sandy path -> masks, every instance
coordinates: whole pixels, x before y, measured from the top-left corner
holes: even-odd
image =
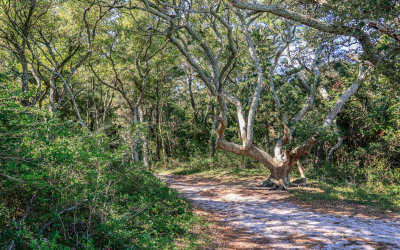
[[[311,211],[287,201],[279,191],[271,191],[265,188],[246,186],[242,184],[223,184],[205,179],[193,181],[190,177],[184,177],[172,175],[159,175],[173,188],[177,190],[186,198],[203,210],[215,213],[231,226],[244,229],[253,234],[255,239],[264,239],[265,248],[292,248],[355,249],[400,249],[400,219],[368,219],[349,216],[341,216],[329,214],[323,214]]]

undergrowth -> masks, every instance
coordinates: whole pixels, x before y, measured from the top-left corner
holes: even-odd
[[[189,203],[178,197],[177,192],[168,188],[164,183],[142,168],[123,159],[124,146],[116,147],[112,137],[107,135],[107,127],[95,133],[79,127],[76,123],[61,120],[37,109],[21,107],[12,94],[2,91],[0,96],[3,101],[0,110],[0,249],[172,249],[177,248],[176,241],[185,242],[185,247],[192,248],[204,235],[199,236],[191,232],[192,225],[201,224],[201,219],[193,214]]]

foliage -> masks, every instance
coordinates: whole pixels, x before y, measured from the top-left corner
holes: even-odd
[[[173,247],[175,238],[182,237],[195,240],[195,236],[189,233],[190,226],[198,220],[192,215],[189,203],[177,197],[177,192],[168,188],[159,180],[151,174],[124,160],[121,153],[124,149],[122,144],[120,148],[110,148],[113,139],[105,135],[102,131],[91,132],[79,127],[74,121],[62,121],[56,116],[52,117],[39,109],[23,107],[15,101],[15,93],[1,90],[0,127],[0,156],[1,162],[0,175],[0,229],[0,245],[7,246],[12,243],[18,248],[62,249],[73,248],[132,248],[136,249]],[[76,208],[65,211],[76,204]]]
[[[182,237],[191,242],[195,238],[189,232],[190,223],[199,220],[191,214],[189,205],[150,174],[153,169],[162,169],[184,174],[207,172],[215,176],[226,174],[239,178],[248,175],[268,175],[267,166],[251,157],[243,139],[241,127],[254,132],[253,145],[276,160],[293,165],[292,178],[296,173],[297,156],[292,157],[296,147],[315,137],[315,146],[304,151],[299,159],[312,183],[324,189],[323,193],[296,193],[306,199],[345,199],[376,203],[391,208],[398,206],[398,188],[400,184],[400,92],[398,87],[400,67],[398,1],[375,0],[287,1],[257,1],[257,4],[274,5],[265,12],[234,7],[240,1],[70,0],[2,0],[0,4],[0,177],[0,244],[7,247],[12,244],[19,248],[174,248],[176,239]],[[235,154],[217,149],[216,137],[238,145]],[[326,126],[327,116],[340,104],[345,104],[333,118],[333,126]],[[216,133],[225,113],[227,129],[222,133]],[[357,86],[355,92],[343,99],[351,86]],[[362,68],[369,69],[363,78],[357,78]],[[223,90],[222,101],[212,88]],[[253,127],[249,114],[255,110]],[[227,93],[236,98],[229,101]]]

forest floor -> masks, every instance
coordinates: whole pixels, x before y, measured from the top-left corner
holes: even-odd
[[[211,243],[205,248],[218,249],[256,249],[279,248],[370,249],[400,249],[400,213],[388,213],[366,205],[352,204],[344,202],[307,202],[292,198],[288,192],[272,190],[260,186],[263,179],[257,176],[233,179],[220,177],[208,177],[200,175],[177,175],[169,173],[160,173],[156,175],[165,180],[171,188],[176,189],[180,194],[194,205],[196,214],[201,215],[212,224],[207,229],[211,236]],[[306,189],[308,187],[296,187]]]

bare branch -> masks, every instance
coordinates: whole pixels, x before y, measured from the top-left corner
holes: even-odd
[[[253,134],[254,132],[253,126],[254,126],[255,115],[259,101],[261,91],[261,87],[263,82],[263,73],[255,48],[253,41],[251,37],[243,15],[237,10],[237,14],[240,20],[243,33],[244,33],[249,49],[249,53],[254,63],[256,69],[257,75],[256,87],[252,97],[252,100],[248,115],[247,128],[247,137],[245,141],[243,141],[244,148],[247,149],[252,145],[254,136]]]
[[[356,80],[355,81],[337,100],[335,105],[327,115],[324,120],[323,123],[323,127],[325,128],[329,128],[332,124],[333,120],[336,118],[337,114],[341,111],[343,107],[350,97],[354,95],[357,91],[360,85],[365,78],[369,68],[365,68],[362,64],[359,64],[359,73]]]
[[[75,210],[81,205],[84,203],[88,202],[88,200],[87,199],[77,202],[72,206],[65,209],[58,213],[58,216],[60,216],[65,213],[71,211]],[[39,230],[39,234],[43,234],[44,230],[49,226],[53,224],[56,220],[57,219],[53,219],[51,220],[42,226],[43,227]]]
[[[252,3],[244,2],[240,0],[228,0],[232,5],[238,8],[261,12],[265,12],[295,21],[319,30],[323,32],[335,34],[340,35],[352,36],[358,39],[362,46],[365,54],[368,60],[374,64],[378,64],[378,59],[374,51],[373,45],[370,36],[358,27],[352,27],[344,25],[340,25],[330,24],[301,13],[287,10],[277,5],[265,5],[256,3]]]
[[[396,30],[388,25],[387,24],[383,24],[378,22],[370,22],[369,25],[369,27],[373,28],[389,36],[399,42],[400,42],[400,31]]]

